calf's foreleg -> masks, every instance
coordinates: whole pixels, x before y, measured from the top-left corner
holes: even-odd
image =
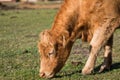
[[[91,47],[91,49],[90,54],[86,63],[83,69],[82,70],[82,74],[89,74],[93,71],[97,57],[98,53],[102,46],[106,45],[105,44],[109,39],[112,35],[117,26],[119,25],[117,21],[113,19],[109,19],[111,20],[108,20],[103,24],[99,27],[97,29],[94,33],[93,37],[90,43]],[[107,53],[108,55],[108,52]]]

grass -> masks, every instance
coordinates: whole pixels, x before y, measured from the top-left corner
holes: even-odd
[[[53,21],[55,15],[57,11],[56,9],[41,9],[39,10],[6,10],[8,11],[2,10],[0,12],[0,80],[46,80],[48,79],[43,79],[39,77],[39,55],[37,49],[37,43],[39,39],[38,37],[40,32],[45,29],[50,28],[51,25]],[[97,72],[97,68],[95,71],[96,73],[92,75],[83,76],[79,71],[81,70],[84,65],[86,60],[87,60],[88,54],[88,47],[89,49],[88,43],[81,42],[80,40],[77,40],[76,43],[75,43],[70,56],[66,64],[63,68],[57,75],[58,76],[52,79],[53,80],[120,80],[119,76],[120,74],[120,34],[119,36],[120,32],[118,29],[115,33],[114,39],[113,54],[113,63],[111,71],[99,74]],[[97,62],[96,67],[97,67],[102,63],[103,59],[103,52],[101,52],[97,60]],[[73,61],[81,62],[81,64],[77,65],[72,64],[72,60]]]

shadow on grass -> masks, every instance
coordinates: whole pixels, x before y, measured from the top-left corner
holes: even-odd
[[[56,75],[55,78],[60,78],[68,76],[69,77],[75,74],[80,73],[81,73],[81,70],[77,71],[73,71],[69,72],[70,71],[66,72],[65,72],[61,75]]]
[[[110,70],[105,70],[102,72],[98,74],[104,73],[115,70],[116,69],[120,69],[120,62],[119,62],[112,64]],[[100,65],[94,69],[95,73],[98,73],[100,69],[101,65]]]
[[[111,71],[113,71],[115,69],[120,69],[120,62],[116,63],[115,63],[111,65],[111,69],[109,70],[104,70],[103,72],[99,73],[98,73],[101,66],[102,65],[100,65],[93,70],[95,70],[95,74],[100,74],[105,73]],[[68,76],[69,77],[75,74],[80,73],[81,73],[81,70],[77,71],[73,71],[69,72],[61,72],[62,75],[57,75],[53,78],[60,78]],[[94,74],[93,73],[93,75],[94,75]]]

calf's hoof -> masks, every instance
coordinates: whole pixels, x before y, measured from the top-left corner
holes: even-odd
[[[93,73],[93,69],[91,68],[86,68],[88,69],[83,68],[82,71],[83,76],[84,75],[88,75]]]
[[[110,69],[111,65],[109,65],[103,64],[100,68],[99,73],[100,73],[107,70],[108,72]]]

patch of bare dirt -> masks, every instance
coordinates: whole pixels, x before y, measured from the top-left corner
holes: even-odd
[[[19,4],[18,8],[23,9],[53,9],[60,8],[60,4],[54,4],[42,5],[35,4],[27,3],[22,3],[20,4]]]
[[[9,9],[15,9],[16,7],[16,5],[12,4],[11,6],[11,3],[1,3],[0,1],[0,9],[6,9],[4,10]]]
[[[48,5],[44,4],[40,4],[28,3],[0,3],[0,9],[6,9],[4,10],[9,9],[56,9],[60,8],[61,3],[60,5],[60,3],[58,4],[59,3],[55,4],[46,4]]]

